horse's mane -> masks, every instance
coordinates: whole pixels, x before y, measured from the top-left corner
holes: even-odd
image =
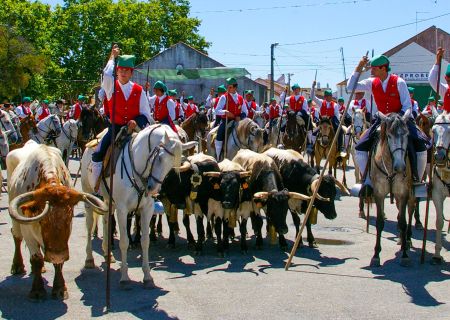
[[[394,130],[399,127],[403,127],[408,133],[407,127],[405,122],[400,115],[399,115],[395,113],[391,113],[381,122],[380,139],[381,142],[385,142],[387,137],[387,133],[388,129],[390,131]]]

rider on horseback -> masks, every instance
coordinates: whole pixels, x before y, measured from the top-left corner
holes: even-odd
[[[115,127],[115,132],[118,133],[122,127],[127,126],[132,129],[137,125],[142,129],[152,120],[147,98],[141,86],[130,81],[134,68],[135,56],[129,55],[125,55],[119,56],[120,50],[116,44],[112,50],[109,61],[104,69],[102,87],[105,91],[108,102],[109,114],[112,115],[112,108],[115,107],[115,116],[114,121]],[[99,148],[92,155],[92,177],[93,185],[95,185],[102,171],[102,162],[111,143],[112,126],[109,126],[107,132],[101,141]],[[117,69],[117,77],[119,79],[114,82],[113,71],[114,73],[114,59],[118,56]],[[113,94],[114,89],[117,91]],[[98,192],[98,190],[93,191]]]
[[[402,114],[411,109],[411,101],[406,83],[403,79],[394,74],[390,74],[389,59],[382,55],[374,58],[370,61],[371,73],[371,77],[367,79],[355,83],[358,75],[369,62],[368,57],[364,56],[348,81],[347,88],[360,90],[372,93],[378,108],[378,112],[383,114],[396,113]],[[425,172],[427,160],[427,148],[430,142],[424,133],[417,128],[412,119],[406,122],[409,130],[408,141],[408,153],[411,164],[414,182],[420,182]],[[361,173],[365,178],[360,194],[370,196],[373,192],[369,175],[366,170],[368,159],[368,154],[375,141],[377,128],[381,125],[381,121],[378,116],[372,125],[362,136],[356,147],[356,161],[360,169]]]
[[[170,126],[175,133],[177,130],[173,122],[176,117],[176,109],[175,111],[176,103],[172,98],[167,95],[168,90],[166,85],[161,81],[156,81],[153,88],[154,95],[149,98],[150,107],[153,111],[153,117],[155,121]]]
[[[321,117],[327,117],[331,119],[333,128],[335,133],[339,125],[340,118],[339,105],[332,100],[332,90],[325,90],[324,94],[324,98],[323,100],[316,97],[315,93],[315,89],[316,81],[313,81],[311,92],[311,97],[318,107],[320,111],[319,112]],[[339,151],[338,157],[345,158],[347,154],[344,148],[343,141],[343,131],[341,130],[338,137],[338,153]],[[319,129],[316,129],[312,135],[317,135]]]
[[[246,108],[244,104],[243,97],[237,93],[237,89],[238,85],[235,78],[226,78],[227,88],[227,92],[220,97],[218,104],[215,111],[216,117],[220,117],[221,121],[218,129],[215,143],[216,155],[217,159],[220,159],[223,144],[224,138],[225,140],[226,119],[233,120],[237,122],[241,119],[241,115],[246,113]]]

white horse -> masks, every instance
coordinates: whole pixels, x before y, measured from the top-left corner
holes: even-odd
[[[37,132],[32,134],[31,138],[35,141],[41,144],[46,142],[49,139],[56,139],[61,133],[62,129],[60,119],[55,115],[50,115],[45,118],[41,120],[37,123]]]
[[[266,119],[264,117],[264,111],[256,111],[255,110],[254,115],[252,120],[261,128],[264,129],[266,124]]]
[[[134,211],[140,215],[141,226],[142,268],[144,275],[144,287],[153,289],[154,285],[150,272],[148,257],[149,241],[149,224],[154,212],[154,200],[152,196],[159,192],[162,182],[170,169],[180,167],[182,150],[194,147],[197,142],[181,143],[177,135],[169,126],[157,124],[146,127],[125,144],[124,149],[115,151],[120,153],[117,160],[114,177],[114,187],[112,199],[114,203],[115,211],[120,233],[120,247],[122,259],[120,284],[122,288],[126,288],[130,282],[127,263],[127,252],[129,244],[127,233],[127,214]],[[94,188],[89,178],[91,174],[93,149],[87,148],[84,153],[81,162],[81,179],[83,191],[92,193]],[[86,250],[87,255],[85,263],[86,269],[95,267],[92,251],[92,242],[93,208],[86,203],[87,243]],[[103,250],[106,256],[108,234],[106,218],[104,215],[103,228]],[[103,181],[100,186],[100,190],[107,204],[110,200],[110,196]],[[109,178],[106,178],[107,183],[109,186]]]
[[[279,117],[274,123],[270,129],[270,121],[267,122],[266,126],[266,130],[268,133],[268,144],[270,144],[274,147],[277,147],[278,144],[282,143],[284,134],[285,133],[281,132],[281,127],[285,126],[287,121],[287,117],[283,116],[284,117]],[[280,122],[281,120],[281,124],[280,126]]]
[[[348,144],[350,144],[350,152],[352,156],[355,169],[355,179],[356,183],[360,183],[361,178],[360,175],[360,171],[356,161],[355,160],[355,145],[359,142],[361,135],[368,127],[365,118],[365,113],[360,109],[358,109],[353,112],[352,119],[352,126],[348,127],[345,133],[349,138]]]
[[[0,128],[4,133],[6,135],[8,144],[15,144],[19,142],[19,135],[17,132],[17,127],[15,127],[9,113],[3,110],[0,110]]]
[[[78,133],[78,120],[70,119],[64,123],[61,129],[61,134],[49,143],[53,146],[61,150],[62,156],[67,167],[69,163],[69,158],[72,152],[73,145],[76,141]]]
[[[442,248],[442,230],[444,223],[444,219],[443,206],[445,198],[450,197],[450,169],[448,166],[448,152],[450,145],[450,114],[444,113],[437,117],[433,127],[434,141],[435,150],[433,156],[435,160],[435,167],[433,180],[432,195],[433,202],[436,210],[436,229],[435,252],[432,258],[432,264],[439,264],[443,262],[443,258],[440,253]]]

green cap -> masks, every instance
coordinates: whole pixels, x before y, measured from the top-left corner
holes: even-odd
[[[448,77],[450,77],[450,63],[447,67],[445,75]]]
[[[156,81],[153,87],[153,89],[159,89],[163,91],[163,92],[167,92],[167,86],[161,81]]]
[[[270,102],[276,101],[276,100],[273,96],[270,100]]]
[[[177,90],[175,89],[171,90],[168,90],[168,95],[171,96],[177,96]]]
[[[414,93],[415,88],[411,87],[408,87],[408,90],[410,94],[413,93]]]
[[[286,104],[285,104],[283,108],[286,109],[290,106]]]
[[[24,97],[22,101],[24,103],[31,102],[31,98],[29,97]]]
[[[48,105],[49,103],[49,101],[45,99],[46,100],[44,100],[41,102]]]
[[[237,84],[237,80],[236,79],[231,77],[231,78],[226,79],[227,86],[228,85],[233,85]]]
[[[225,93],[227,90],[224,85],[219,85],[217,89],[218,93]]]
[[[438,100],[438,104],[441,105],[443,105],[444,101],[443,103],[443,100]]]
[[[380,55],[380,56],[372,58],[370,62],[371,67],[375,67],[388,66],[388,71],[390,71],[390,67],[389,66],[390,62],[388,58],[386,56],[382,55]]]
[[[324,96],[332,96],[332,91],[330,90],[326,90],[325,89]]]
[[[300,87],[297,83],[295,84],[291,87],[292,90],[299,89],[300,89]]]
[[[118,57],[117,67],[129,68],[133,68],[134,70],[134,66],[136,58],[134,55],[122,55]]]
[[[245,90],[244,93],[245,95],[249,94],[253,95],[254,93],[254,91],[252,90]]]
[[[308,105],[310,102],[311,104],[313,100],[312,99],[308,99],[307,101]]]
[[[434,96],[430,96],[428,99],[429,102],[435,101],[435,97]]]
[[[79,95],[77,100],[81,101],[85,101],[86,99],[86,97],[82,95]]]
[[[191,95],[192,96],[188,96],[187,99],[190,100],[194,100],[194,97]]]
[[[345,101],[343,97],[340,97],[338,100],[338,102],[344,102]]]

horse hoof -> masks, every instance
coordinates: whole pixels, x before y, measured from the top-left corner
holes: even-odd
[[[400,264],[402,267],[406,267],[410,266],[411,262],[410,258],[408,257],[404,257],[406,258],[401,258]]]
[[[94,259],[86,259],[84,268],[87,269],[94,269],[95,267]]]
[[[129,280],[121,280],[119,284],[120,284],[120,288],[121,290],[125,290],[126,291],[131,290],[131,281]]]
[[[381,263],[380,265],[380,258],[372,258],[370,264],[371,267],[380,267]]]
[[[57,290],[53,289],[52,292],[52,299],[57,300],[67,300],[69,297],[68,293],[67,288],[63,287],[65,288],[55,289]]]
[[[151,289],[155,289],[156,287],[156,286],[153,279],[143,280],[143,285],[144,289],[151,290]]]
[[[365,211],[360,211],[359,214],[359,218],[365,219],[366,221],[367,218],[364,212]]]
[[[31,291],[28,296],[28,299],[33,302],[38,302],[43,300],[46,299],[47,294],[45,289],[43,288],[40,289]]]
[[[423,230],[424,228],[421,222],[419,221],[415,223],[415,229],[418,230]]]
[[[316,242],[317,241],[310,241],[312,242],[308,242],[309,249],[310,248],[318,248],[318,246]]]
[[[13,264],[11,268],[11,274],[14,275],[22,275],[26,274],[26,271],[24,265],[19,265]]]
[[[430,259],[430,264],[433,265],[441,265],[443,261],[443,258],[441,257],[432,257],[431,261]]]

